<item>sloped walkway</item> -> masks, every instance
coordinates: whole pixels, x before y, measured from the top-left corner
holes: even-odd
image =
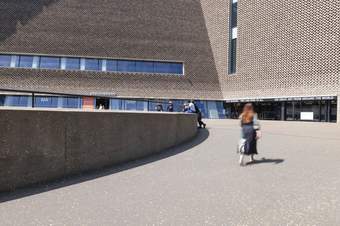
[[[236,146],[239,134],[238,122],[226,120],[209,120],[207,130],[202,130],[195,141],[170,150],[160,155],[99,172],[81,176],[39,187],[21,190],[13,194],[1,194],[0,213],[1,225],[340,225],[340,126],[333,124],[281,122],[262,122],[263,138],[259,144],[259,162],[240,168],[237,163]]]

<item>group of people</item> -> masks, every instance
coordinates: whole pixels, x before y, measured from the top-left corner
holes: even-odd
[[[186,113],[192,113],[197,114],[198,129],[199,128],[206,128],[206,124],[202,121],[202,113],[201,111],[195,102],[195,101],[192,100],[183,104],[183,109],[182,111]],[[172,101],[169,101],[168,105],[167,103],[167,112],[174,112],[174,106]],[[163,105],[160,103],[158,103],[155,108],[155,110],[160,112],[164,111]]]

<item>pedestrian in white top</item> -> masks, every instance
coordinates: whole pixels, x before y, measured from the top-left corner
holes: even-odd
[[[195,105],[194,105],[193,101],[190,101],[189,106],[189,111],[192,113],[196,113]]]

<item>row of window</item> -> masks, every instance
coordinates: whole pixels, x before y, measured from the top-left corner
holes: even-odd
[[[16,55],[0,54],[0,67],[24,68],[43,69],[66,70],[98,71],[107,72],[120,72],[143,73],[171,74],[182,75],[184,71],[183,67],[183,63],[169,62],[151,61],[129,60],[96,59],[92,58],[61,57],[47,56]]]
[[[106,109],[116,110],[139,111],[157,111],[158,106],[161,105],[163,110],[166,111],[169,105],[167,100],[162,100],[159,102],[153,100],[148,101],[136,100],[112,99],[108,103],[104,105]],[[225,118],[225,110],[222,101],[201,101],[197,100],[196,103],[198,107],[202,113],[202,117],[205,118],[220,119]],[[188,103],[188,100],[172,100],[174,112],[183,112],[184,108],[184,103]],[[99,104],[97,102],[96,107],[98,108]]]
[[[152,100],[138,100],[116,99],[104,99],[98,98],[94,103],[94,108],[98,108],[102,105],[106,109],[114,110],[133,111],[156,111],[157,105],[162,104],[164,111],[166,111],[168,106],[168,100],[163,100],[159,102]],[[69,97],[47,96],[34,96],[34,107],[41,108],[67,108],[82,109],[82,97]],[[225,118],[225,112],[222,101],[196,101],[197,105],[200,109],[204,118],[215,118],[213,119]],[[13,107],[32,107],[32,96],[18,95],[0,95],[0,106]],[[187,100],[174,100],[172,101],[175,112],[182,112],[184,103],[189,101]]]
[[[82,106],[82,98],[78,97],[66,97],[46,96],[36,96],[34,99],[34,106],[36,107],[49,108],[81,108]],[[32,97],[30,96],[9,96],[1,95],[0,98],[0,106],[17,107],[29,107],[33,106],[32,101]]]

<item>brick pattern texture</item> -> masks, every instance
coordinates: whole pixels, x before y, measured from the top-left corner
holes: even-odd
[[[16,0],[0,0],[0,52],[82,56],[183,61],[185,65],[185,76],[117,73],[87,72],[17,69],[0,69],[0,89],[14,89],[88,95],[96,95],[149,98],[190,98],[219,100],[224,99],[263,97],[327,95],[338,95],[340,86],[340,1],[336,0],[325,1],[315,0],[291,0],[287,1],[239,0],[238,27],[237,74],[228,75],[229,22],[230,0],[123,0],[32,0],[28,1]]]

